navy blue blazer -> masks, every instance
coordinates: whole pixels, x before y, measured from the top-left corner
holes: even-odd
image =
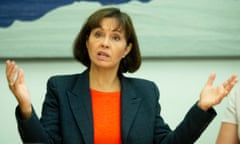
[[[24,120],[21,117],[19,107],[16,108],[16,116],[18,125],[18,129],[23,142],[28,143],[75,144],[93,144],[93,121],[91,100],[89,84],[89,74],[87,70],[80,74],[51,77],[48,81],[47,86],[47,91],[43,106],[41,119],[39,120],[34,110],[31,118]],[[157,87],[153,82],[146,80],[121,76],[121,126],[122,144],[190,144],[194,143],[214,117],[215,117],[216,113],[214,109],[211,109],[206,112],[202,111],[195,103],[193,106],[185,116],[182,122],[177,126],[175,130],[171,130],[160,115],[161,108],[159,102],[159,91]]]

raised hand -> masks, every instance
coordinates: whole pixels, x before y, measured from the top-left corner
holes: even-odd
[[[199,99],[198,105],[202,110],[207,111],[207,110],[215,105],[219,104],[225,96],[227,96],[231,90],[237,82],[238,81],[237,76],[238,75],[232,75],[230,78],[220,85],[216,87],[213,87],[213,83],[215,79],[216,75],[215,73],[211,73],[208,80],[203,89],[200,96],[200,101]]]
[[[18,67],[14,61],[7,60],[6,63],[6,76],[8,83],[10,89],[12,93],[13,93],[17,100],[19,104],[19,105],[23,118],[27,118],[31,116],[32,110],[30,96],[29,92],[24,80],[24,73],[22,69]]]

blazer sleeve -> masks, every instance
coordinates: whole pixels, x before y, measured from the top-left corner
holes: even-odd
[[[167,124],[164,121],[160,114],[160,110],[161,110],[159,102],[159,91],[157,87],[155,85],[155,95],[157,95],[157,98],[155,106],[156,106],[155,121],[154,140],[154,144],[193,144],[200,136],[206,128],[216,115],[216,111],[212,108],[205,112],[198,107],[196,103],[192,106],[182,121],[176,128],[175,130],[171,130]]]
[[[26,120],[24,119],[22,119],[20,111],[19,106],[17,106],[16,109],[15,113],[17,121],[18,126],[18,130],[21,138],[24,143],[48,143],[47,136],[36,114],[34,108],[32,114],[30,118]]]
[[[24,143],[61,143],[60,130],[59,132],[60,127],[59,120],[59,107],[58,100],[56,96],[57,91],[55,87],[54,86],[54,81],[51,79],[49,79],[47,85],[47,91],[42,110],[42,117],[43,118],[39,119],[33,107],[32,110],[33,108],[32,116],[28,119],[26,120],[22,119],[19,107],[18,105],[15,112],[18,126],[18,130],[20,134],[21,138]]]

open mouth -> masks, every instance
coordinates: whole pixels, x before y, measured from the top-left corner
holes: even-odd
[[[102,52],[98,52],[97,55],[103,57],[108,57],[110,56],[106,53],[101,51]]]

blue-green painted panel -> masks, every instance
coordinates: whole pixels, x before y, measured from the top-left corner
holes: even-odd
[[[234,0],[203,0],[199,1],[185,0],[170,0],[166,1],[154,0],[147,3],[143,3],[138,1],[133,1],[124,4],[112,5],[120,8],[128,13],[132,17],[139,39],[142,55],[145,57],[183,57],[208,56],[212,57],[223,56],[240,56],[240,1]],[[47,58],[65,58],[72,57],[72,44],[82,24],[89,15],[94,11],[103,6],[96,2],[83,2],[81,1],[53,10],[35,21],[17,21],[9,27],[5,28],[0,28],[0,58],[32,58],[36,57]]]

